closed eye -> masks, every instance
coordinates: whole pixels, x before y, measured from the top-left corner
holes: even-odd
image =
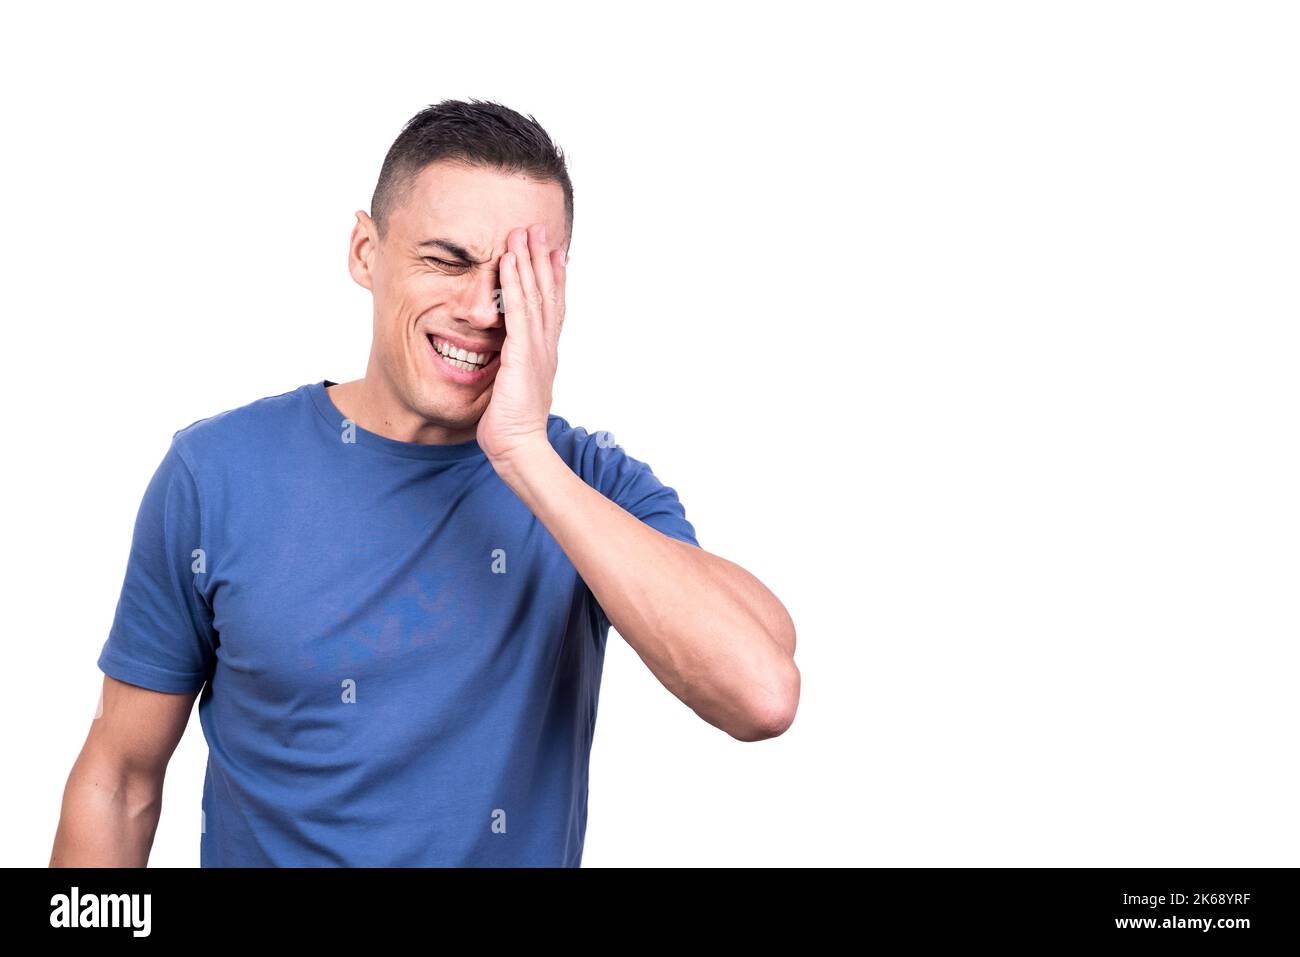
[[[463,270],[467,268],[467,264],[451,262],[434,257],[423,257],[425,261],[444,269],[455,270]]]

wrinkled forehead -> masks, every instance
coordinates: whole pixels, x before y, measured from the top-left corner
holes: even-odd
[[[568,240],[563,190],[558,181],[542,182],[521,174],[448,162],[439,162],[428,166],[415,177],[406,196],[390,216],[390,232],[404,244],[413,245],[432,238],[449,238],[465,247],[479,260],[496,259],[504,252],[507,235],[514,228],[544,222],[550,243]]]

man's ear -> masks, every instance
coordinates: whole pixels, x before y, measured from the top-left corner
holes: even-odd
[[[377,229],[371,217],[364,211],[358,210],[356,214],[357,221],[353,228],[349,243],[348,266],[352,278],[362,287],[373,291],[372,270],[378,242]]]

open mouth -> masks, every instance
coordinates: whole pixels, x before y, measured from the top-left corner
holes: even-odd
[[[483,370],[493,359],[497,355],[496,351],[476,352],[459,347],[433,334],[427,334],[428,339],[435,352],[451,367],[466,372],[473,372]]]

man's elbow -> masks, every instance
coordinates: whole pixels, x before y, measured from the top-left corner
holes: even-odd
[[[800,672],[792,659],[786,659],[776,680],[767,685],[770,690],[756,698],[747,710],[747,719],[742,726],[730,730],[731,735],[738,740],[749,742],[770,739],[781,735],[793,724],[798,705],[800,692]]]

